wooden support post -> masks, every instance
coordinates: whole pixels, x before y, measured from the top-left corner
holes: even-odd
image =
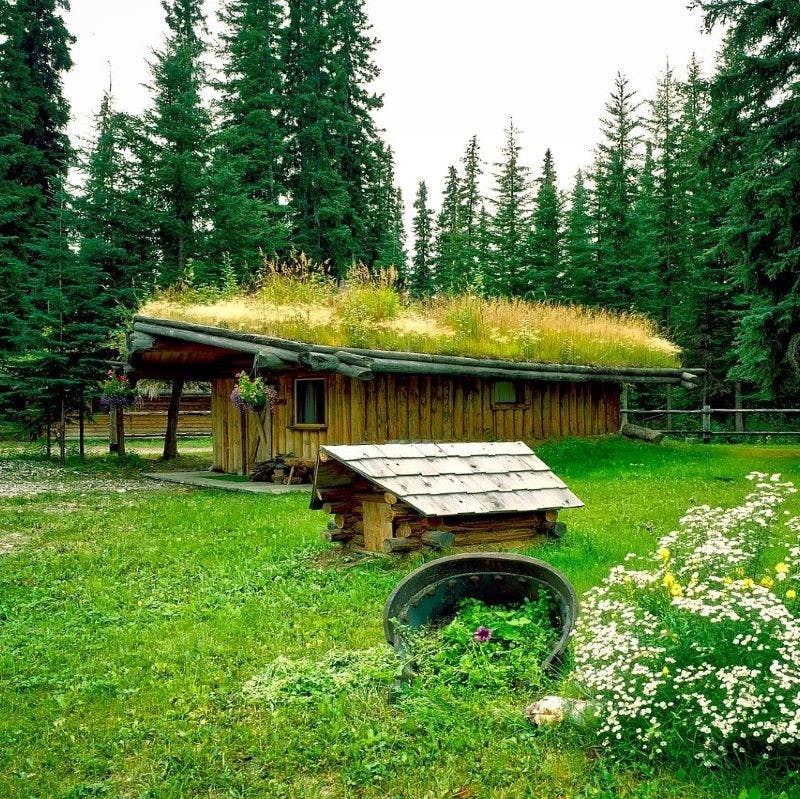
[[[184,383],[183,379],[177,379],[172,381],[170,399],[168,409],[162,460],[166,461],[176,459],[178,455],[177,442],[177,433],[181,399]]]
[[[620,416],[621,426],[627,425],[628,421],[628,384],[623,384],[621,389],[620,406]]]
[[[109,407],[109,453],[118,453],[118,441],[117,434],[118,430],[117,425],[117,415],[119,411],[116,407]]]
[[[711,416],[710,407],[707,403],[703,405],[702,412],[702,442],[706,444],[711,443]]]
[[[741,382],[737,381],[734,385],[734,406],[737,411],[743,407],[742,402],[742,387]],[[735,423],[735,430],[738,432],[743,432],[745,428],[744,423],[744,415],[741,413],[734,413]]]
[[[118,456],[123,457],[126,455],[124,422],[124,407],[117,407],[115,420],[117,452]]]
[[[672,385],[668,384],[666,387],[666,410],[671,411],[673,407],[672,402]],[[671,432],[673,428],[673,416],[670,412],[666,416],[666,429]]]

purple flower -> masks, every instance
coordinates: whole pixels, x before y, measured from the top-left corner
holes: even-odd
[[[487,627],[480,625],[482,626],[478,626],[473,635],[474,639],[479,643],[485,643],[491,640],[493,631]]]
[[[242,398],[239,386],[235,386],[232,391],[230,397],[232,404],[236,407],[242,410],[248,410],[251,406],[246,400]]]

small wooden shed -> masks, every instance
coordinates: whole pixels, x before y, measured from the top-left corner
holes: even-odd
[[[524,442],[417,443],[320,447],[310,508],[324,510],[333,516],[326,538],[369,551],[406,552],[426,546],[436,547],[467,546],[531,538],[554,531],[558,510],[584,505]]]
[[[205,381],[211,382],[211,421],[214,470],[248,475],[257,463],[288,454],[312,467],[321,446],[425,440],[442,441],[539,441],[569,436],[595,436],[617,432],[620,427],[620,397],[623,384],[659,384],[693,386],[698,382],[695,372],[678,368],[620,368],[514,361],[318,345],[223,328],[138,316],[128,340],[128,366],[132,377]],[[229,400],[237,372],[259,373],[277,392],[281,402],[263,417],[236,409]]]

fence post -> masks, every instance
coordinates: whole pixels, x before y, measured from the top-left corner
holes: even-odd
[[[742,407],[742,387],[741,382],[736,381],[734,385],[735,396],[734,403],[735,410],[740,410]],[[744,432],[744,415],[741,413],[735,413],[735,430],[738,432]]]
[[[668,384],[666,387],[666,411],[672,411],[672,385]],[[673,428],[673,417],[671,413],[666,414],[666,429],[671,432]]]
[[[702,439],[703,443],[707,444],[711,442],[711,418],[710,405],[704,403],[702,410],[703,410],[702,417]]]
[[[626,425],[628,422],[628,385],[623,383],[622,387],[620,403],[620,411],[621,425]]]

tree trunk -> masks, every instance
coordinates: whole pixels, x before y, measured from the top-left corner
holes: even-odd
[[[119,406],[116,410],[115,428],[116,430],[116,453],[121,457],[126,456],[124,423],[124,408]]]
[[[85,460],[85,400],[83,392],[81,392],[79,398],[79,455],[81,460]]]
[[[59,428],[58,432],[59,454],[59,458],[62,463],[65,461],[66,447],[65,448],[66,425],[66,406],[64,393],[62,392],[60,396],[59,405]]]
[[[181,397],[184,384],[184,380],[173,380],[172,384],[170,401],[167,414],[167,422],[162,460],[166,461],[174,459],[178,457],[177,440],[177,432]]]

